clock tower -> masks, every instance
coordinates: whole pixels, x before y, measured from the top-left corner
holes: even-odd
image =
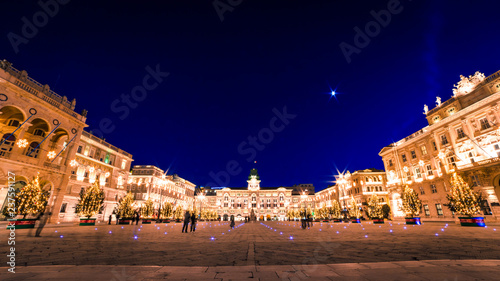
[[[254,191],[259,190],[260,190],[260,177],[256,169],[252,169],[250,172],[250,174],[247,181],[248,183],[248,190]]]

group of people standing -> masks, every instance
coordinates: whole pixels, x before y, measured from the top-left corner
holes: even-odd
[[[191,230],[188,232],[195,232],[196,228],[197,217],[194,213],[192,214],[188,211],[186,211],[184,217],[183,225],[182,229],[182,233],[187,233],[188,231],[189,228]],[[233,230],[235,226],[235,220],[234,215],[231,215],[230,220],[230,226]],[[189,226],[190,222],[192,224]],[[220,222],[220,217],[219,220]]]
[[[311,214],[305,212],[301,213],[301,227],[304,229],[308,228],[313,226],[313,218]]]
[[[184,217],[184,221],[182,230],[183,234],[184,232],[186,233],[188,232],[189,224],[190,223],[191,223],[190,230],[190,232],[195,232],[196,226],[197,218],[196,214],[190,214],[190,212],[188,211],[186,211]]]

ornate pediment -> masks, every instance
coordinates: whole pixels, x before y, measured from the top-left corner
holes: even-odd
[[[453,90],[453,96],[456,97],[462,95],[467,94],[474,90],[476,86],[480,83],[485,79],[485,75],[483,74],[478,71],[477,70],[475,74],[468,77],[466,77],[462,75],[460,75],[460,79],[461,79],[458,83],[453,86],[455,87]]]

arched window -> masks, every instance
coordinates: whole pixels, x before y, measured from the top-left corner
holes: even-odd
[[[46,132],[41,129],[35,129],[33,133],[33,135],[38,136],[45,137],[46,133]]]
[[[0,141],[4,143],[0,146],[0,156],[5,156],[5,154],[11,151],[12,151],[12,149],[16,140],[16,137],[10,133],[7,133],[6,135],[5,133]],[[5,139],[5,143],[4,141]]]
[[[18,127],[19,127],[20,123],[20,121],[15,119],[10,119],[7,124],[7,126]]]
[[[31,142],[27,150],[26,155],[30,157],[37,158],[40,150],[38,142]]]

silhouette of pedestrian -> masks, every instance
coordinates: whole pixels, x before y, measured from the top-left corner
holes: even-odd
[[[136,224],[137,226],[140,218],[140,215],[138,211],[136,211],[135,216],[136,220]]]
[[[110,214],[109,216],[108,225],[111,225],[112,215]]]
[[[119,223],[120,216],[118,212],[116,215],[116,225],[120,224]]]
[[[35,237],[41,237],[40,235],[45,225],[50,214],[46,214],[42,212],[43,213],[40,213],[37,219],[39,219],[39,222],[38,227],[36,231]]]
[[[186,211],[185,213],[183,226],[182,230],[183,234],[184,232],[187,233],[188,228],[190,220],[190,215],[189,211]]]
[[[191,217],[191,225],[190,232],[195,232],[196,226],[197,216],[193,213]]]
[[[230,220],[230,226],[233,230],[235,225],[235,220],[234,215],[231,215]]]

